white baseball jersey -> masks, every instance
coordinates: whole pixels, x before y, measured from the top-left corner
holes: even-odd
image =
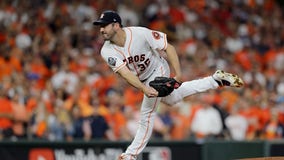
[[[158,65],[161,58],[156,50],[165,50],[167,46],[166,34],[161,32],[155,31],[142,27],[124,27],[123,29],[126,34],[126,41],[124,47],[120,47],[111,43],[111,42],[106,40],[101,50],[101,54],[103,58],[112,69],[115,73],[121,68],[126,65],[134,74],[138,76],[141,81],[147,79],[152,73]]]

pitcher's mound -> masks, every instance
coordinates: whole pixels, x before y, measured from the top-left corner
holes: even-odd
[[[257,158],[251,158],[237,159],[240,160],[284,160],[284,157],[261,157]]]

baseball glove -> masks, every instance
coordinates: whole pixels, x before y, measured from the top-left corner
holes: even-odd
[[[149,83],[149,85],[158,91],[158,97],[163,97],[167,96],[173,92],[173,90],[178,88],[179,86],[180,88],[181,83],[176,81],[174,78],[164,77],[156,77],[154,80]]]

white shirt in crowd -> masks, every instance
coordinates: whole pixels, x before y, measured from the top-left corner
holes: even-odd
[[[202,108],[196,112],[192,122],[191,130],[195,133],[201,133],[204,135],[216,135],[222,132],[222,124],[221,117],[219,113],[216,109],[211,106],[207,106]]]
[[[237,114],[231,114],[233,115],[229,115],[225,120],[225,123],[228,129],[232,139],[235,140],[244,140],[246,138],[246,134],[248,126],[248,122],[247,122],[246,118],[241,115]]]

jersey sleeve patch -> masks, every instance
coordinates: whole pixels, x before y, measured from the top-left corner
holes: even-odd
[[[111,66],[116,66],[116,64],[117,58],[109,57],[108,58],[108,64]]]
[[[152,34],[155,39],[158,40],[162,37],[161,36],[158,32],[154,31],[153,30]]]

